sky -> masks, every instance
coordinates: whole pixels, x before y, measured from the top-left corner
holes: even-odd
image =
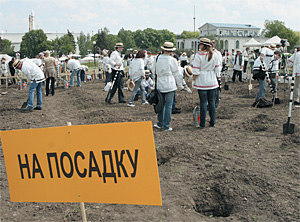
[[[205,23],[223,23],[246,24],[254,25],[263,29],[265,20],[279,20],[285,22],[286,27],[290,28],[295,31],[300,31],[300,0],[288,0],[284,1],[280,0],[0,0],[0,31],[11,33],[21,33],[28,32],[29,28],[29,16],[33,9],[35,17],[35,28],[43,29],[47,33],[66,33],[67,29],[76,33],[83,31],[85,34],[95,32],[102,28],[107,27],[112,34],[117,34],[120,29],[130,30],[135,31],[139,29],[143,30],[147,28],[159,29],[167,29],[179,35],[183,30],[190,31],[194,31],[194,5],[195,7],[195,21],[196,30]]]

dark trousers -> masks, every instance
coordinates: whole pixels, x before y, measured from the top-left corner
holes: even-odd
[[[116,79],[115,80],[113,87],[111,91],[107,96],[106,101],[110,101],[113,97],[116,92],[117,88],[118,90],[118,98],[119,102],[125,101],[124,100],[124,95],[122,91],[123,87],[123,70],[119,71],[117,71],[113,69],[111,75],[112,73],[112,80]]]
[[[246,72],[248,61],[244,61],[244,65],[243,72],[246,73]]]
[[[82,69],[80,75],[81,82],[84,82],[85,81],[85,77],[86,75],[85,70]]]
[[[232,80],[232,82],[236,82],[235,81],[237,75],[239,77],[239,81],[242,82],[242,71],[234,70]]]
[[[54,77],[50,77],[46,79],[46,96],[50,95],[49,94],[49,89],[50,81],[51,79],[51,93],[53,97],[54,93],[54,89],[55,79]]]

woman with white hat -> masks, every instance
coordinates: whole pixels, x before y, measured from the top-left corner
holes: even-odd
[[[192,74],[193,72],[193,78],[194,82],[193,87],[197,89],[199,94],[200,102],[200,128],[204,128],[206,119],[207,107],[208,102],[208,106],[210,118],[210,125],[212,128],[215,124],[216,119],[215,114],[215,98],[216,90],[219,86],[218,83],[217,78],[221,78],[220,77],[219,67],[221,66],[218,56],[212,51],[212,45],[210,40],[206,38],[200,38],[200,49],[195,56],[195,61],[194,59]]]
[[[143,50],[139,50],[136,56],[133,60],[129,70],[129,74],[130,78],[134,83],[134,88],[130,98],[128,101],[128,102],[127,106],[132,107],[134,107],[133,101],[137,93],[138,89],[140,89],[141,90],[142,104],[148,104],[148,102],[146,100],[145,91],[145,87],[143,83],[142,85],[142,81],[145,77],[144,63],[145,53]]]
[[[176,59],[172,57],[173,52],[177,49],[173,47],[173,43],[169,42],[165,42],[161,48],[163,49],[163,53],[156,58],[154,62],[152,70],[155,75],[156,72],[157,78],[157,90],[159,90],[162,95],[163,99],[163,108],[161,112],[158,112],[158,117],[157,115],[158,121],[154,126],[156,128],[162,128],[166,131],[172,131],[172,128],[170,126],[171,117],[173,100],[174,99],[175,91],[177,88],[176,83],[182,89],[182,81],[183,77],[178,70],[178,65]]]

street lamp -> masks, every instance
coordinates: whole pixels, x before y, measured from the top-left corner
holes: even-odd
[[[95,51],[96,41],[93,41],[93,45],[94,55],[94,69],[96,69],[95,55]]]

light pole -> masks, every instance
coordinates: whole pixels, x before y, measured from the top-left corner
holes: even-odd
[[[93,41],[93,45],[94,55],[94,69],[96,69],[95,55],[95,51],[96,41]]]

